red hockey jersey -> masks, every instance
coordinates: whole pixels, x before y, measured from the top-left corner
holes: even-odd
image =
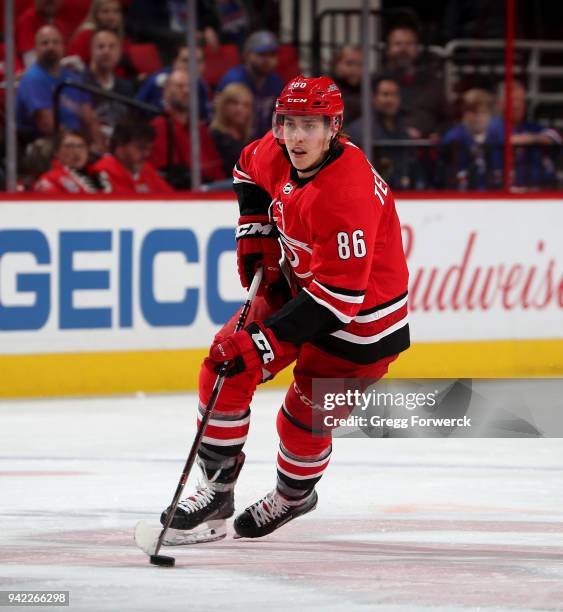
[[[305,324],[309,330],[300,334],[300,341],[309,341],[332,354],[364,364],[401,352],[410,346],[407,310],[407,293],[408,271],[402,245],[400,225],[391,191],[360,150],[344,138],[322,168],[311,178],[300,180],[286,153],[270,133],[245,148],[234,170],[234,182],[243,214],[258,214],[257,201],[263,207],[269,195],[269,214],[278,230],[283,252],[283,264],[295,296],[272,321],[266,322],[281,339],[292,340],[290,329],[295,329],[297,317],[308,318]]]
[[[51,194],[59,194],[66,193],[70,194],[89,193],[95,193],[99,190],[93,179],[87,175],[85,171],[80,172],[63,165],[57,160],[53,160],[49,171],[41,175],[33,187],[33,191]]]
[[[138,174],[134,175],[117,159],[112,155],[106,154],[91,167],[91,174],[98,176],[106,192],[118,194],[153,193],[169,193],[173,192],[172,187],[163,179],[159,175],[150,163],[145,163]]]

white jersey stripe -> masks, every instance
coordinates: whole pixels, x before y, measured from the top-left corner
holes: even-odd
[[[377,334],[370,336],[361,336],[344,331],[341,330],[330,334],[332,336],[356,344],[371,344],[375,343],[408,324],[408,314],[405,317],[388,328]]]
[[[359,315],[354,318],[354,321],[358,323],[366,323],[375,321],[380,319],[403,307],[408,301],[408,296],[406,296],[398,302],[387,307],[369,314],[363,315]]]
[[[239,169],[235,166],[233,170],[233,172],[235,172],[241,175],[246,178],[251,179],[252,177],[248,174]]]
[[[339,311],[333,306],[312,293],[306,289],[303,290],[312,297],[311,298],[321,305],[325,307],[329,310],[341,321],[345,323],[349,323],[352,321],[352,317],[345,315]]]
[[[236,177],[233,178],[233,183],[237,184],[240,183],[256,184],[256,183],[250,180],[242,179],[240,179]]]
[[[343,302],[359,304],[363,303],[364,299],[364,295],[358,296],[352,296],[335,292],[327,288],[316,280],[311,281],[325,292],[331,296]]]

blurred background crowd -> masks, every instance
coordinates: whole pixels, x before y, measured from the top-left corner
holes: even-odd
[[[368,58],[361,44],[361,2],[332,2],[288,0],[197,0],[197,79],[189,79],[186,30],[187,0],[14,0],[18,190],[48,193],[162,193],[191,188],[190,99],[197,99],[199,154],[202,181],[208,190],[229,188],[232,168],[243,146],[269,131],[274,102],[285,82],[299,74],[330,74],[341,88],[345,104],[344,131],[361,147],[365,130],[362,112],[362,66],[370,65],[371,161],[395,190],[501,190],[504,185],[505,105],[504,57],[505,47],[505,3],[491,0],[441,0],[431,3],[380,0],[370,14],[371,39]],[[512,191],[558,190],[563,187],[562,125],[563,77],[562,8],[557,3],[538,0],[516,2],[515,80],[512,87],[512,130],[513,164],[510,182]],[[0,190],[6,189],[5,128],[5,86],[0,87],[0,157]],[[0,43],[0,81],[4,81],[6,30]]]

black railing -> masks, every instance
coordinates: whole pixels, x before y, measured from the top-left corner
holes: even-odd
[[[94,85],[69,79],[66,79],[57,85],[53,92],[53,101],[55,133],[58,132],[60,124],[60,99],[62,92],[65,88],[73,88],[120,103],[144,113],[157,116],[159,115],[163,116],[167,124],[167,167],[171,168],[173,164],[174,140],[174,131],[171,117],[163,111],[160,107],[142,102],[124,95],[108,91]]]
[[[157,115],[163,114],[162,109],[154,105],[148,104],[118,93],[108,91],[96,86],[78,81],[67,79],[57,85],[53,92],[53,102],[55,130],[58,130],[60,123],[60,108],[59,101],[63,89],[68,87],[77,89],[121,103],[147,113]]]

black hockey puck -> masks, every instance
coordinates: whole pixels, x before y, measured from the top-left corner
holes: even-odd
[[[150,563],[158,566],[173,567],[175,564],[175,558],[169,556],[159,555],[150,555]]]

